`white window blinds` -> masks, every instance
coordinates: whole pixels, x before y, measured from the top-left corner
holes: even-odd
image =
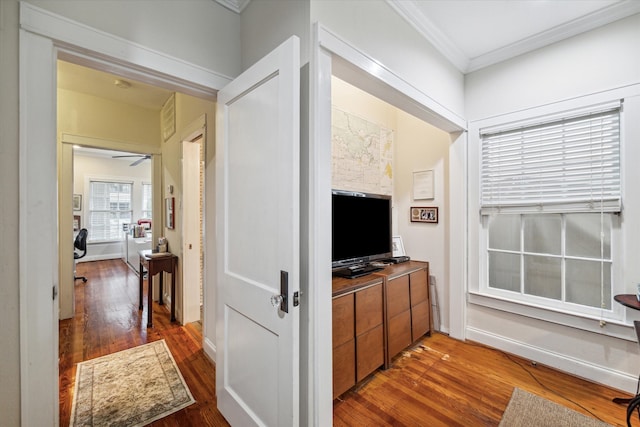
[[[148,219],[152,219],[152,184],[142,183],[142,218]]]
[[[90,181],[88,222],[89,236],[89,240],[93,241],[114,240],[118,240],[122,238],[122,225],[132,222],[132,211],[131,196],[133,183],[127,182]]]
[[[588,113],[582,113],[578,116],[551,119],[541,122],[500,129],[481,130],[482,151],[481,180],[481,213],[486,214],[494,212],[587,212],[594,211],[619,212],[621,208],[620,173],[620,104],[616,103]]]

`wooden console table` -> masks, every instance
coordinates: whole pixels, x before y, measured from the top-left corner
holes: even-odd
[[[175,277],[178,257],[170,253],[154,253],[150,250],[143,250],[139,252],[140,263],[139,288],[139,309],[143,310],[143,293],[144,271],[147,270],[148,284],[148,317],[147,328],[152,327],[152,314],[153,310],[152,303],[153,276],[158,273],[166,272],[171,274],[171,314],[170,321],[175,322]],[[163,275],[160,273],[159,284],[159,305],[163,305]]]
[[[387,368],[391,367],[392,359],[406,348],[433,331],[429,288],[429,266],[428,262],[410,261],[409,262],[388,266],[382,270],[363,276],[352,279],[332,277],[333,382],[333,395],[334,399],[348,390],[380,367]]]

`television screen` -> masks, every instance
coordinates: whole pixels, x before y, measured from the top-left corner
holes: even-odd
[[[391,214],[391,196],[333,190],[332,195],[332,267],[337,268],[359,263],[366,263],[374,260],[392,257]]]

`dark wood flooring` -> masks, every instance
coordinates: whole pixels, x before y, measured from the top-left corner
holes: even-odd
[[[624,393],[539,365],[535,366],[529,361],[473,343],[464,343],[436,333],[399,357],[391,369],[377,373],[335,401],[333,422],[335,426],[497,426],[515,386],[616,426],[625,426],[626,407],[612,403],[611,399]],[[144,311],[138,311],[138,276],[119,260],[78,263],[78,274],[87,276],[88,283],[76,282],[76,317],[60,322],[60,426],[69,425],[76,366],[79,362],[161,339],[165,339],[197,403],[154,423],[153,426],[225,426],[229,425],[216,409],[215,367],[203,352],[201,331],[198,323],[182,326],[170,323],[167,309],[154,303],[154,328],[146,329],[146,303]],[[637,417],[633,421],[633,426],[640,426]]]

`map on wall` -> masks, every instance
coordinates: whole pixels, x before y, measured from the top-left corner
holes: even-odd
[[[392,195],[393,187],[393,151],[394,131],[334,107],[332,111],[332,185],[334,189],[365,192],[379,194]]]

